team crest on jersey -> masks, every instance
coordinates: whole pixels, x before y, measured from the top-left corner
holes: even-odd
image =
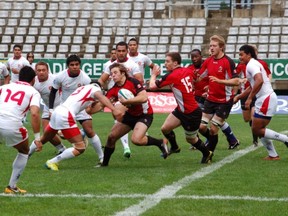
[[[222,66],[221,65],[218,69],[218,72],[222,72],[223,70]]]

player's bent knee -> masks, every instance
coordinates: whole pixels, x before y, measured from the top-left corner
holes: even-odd
[[[80,153],[78,154],[82,154],[86,149],[86,145],[84,141],[79,141],[81,142],[73,143],[72,142],[73,147]]]

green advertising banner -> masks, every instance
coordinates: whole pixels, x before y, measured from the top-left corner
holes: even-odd
[[[275,80],[287,80],[288,78],[288,59],[266,59],[265,61],[267,62],[272,73],[272,78]],[[100,77],[103,70],[103,64],[109,59],[82,59],[81,69],[87,73],[92,79],[97,79]],[[50,70],[53,73],[57,73],[65,69],[66,69],[66,59],[41,59],[41,60],[46,62],[49,64]],[[162,75],[166,74],[166,70],[164,64],[165,59],[153,59],[153,62],[157,64],[161,67],[161,75]],[[147,67],[145,71],[145,75],[144,77],[147,81],[150,77],[150,68]],[[183,59],[182,62],[184,67],[188,66],[192,62],[188,59]],[[3,59],[2,58],[1,62],[5,62],[7,60]],[[235,59],[236,64],[238,61],[238,59]],[[37,60],[34,61],[37,62]]]

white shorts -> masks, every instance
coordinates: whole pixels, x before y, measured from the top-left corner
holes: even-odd
[[[56,130],[66,129],[71,128],[78,127],[77,125],[75,116],[72,115],[68,110],[68,109],[62,106],[58,106],[53,112],[49,123],[50,127]]]
[[[49,113],[49,108],[46,106],[44,106],[42,112],[42,117],[40,118],[45,119],[49,119],[50,111]]]
[[[8,147],[9,146],[12,147],[28,139],[28,132],[26,128],[23,125],[19,127],[20,126],[13,126],[10,124],[8,124],[8,125],[3,122],[1,122],[1,125],[5,125],[5,128],[1,128],[0,126],[0,139],[4,141]]]
[[[275,114],[277,107],[277,96],[274,91],[273,93],[268,96],[267,95],[257,98],[255,102],[255,113],[256,113],[262,116],[271,117]]]
[[[87,114],[86,110],[84,110],[82,111],[77,114],[76,115],[76,119],[77,121],[84,120],[92,119],[91,115]]]

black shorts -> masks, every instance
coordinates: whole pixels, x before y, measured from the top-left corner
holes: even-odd
[[[225,103],[220,103],[212,102],[208,100],[206,100],[204,104],[204,110],[203,112],[207,114],[215,114],[219,117],[223,119],[227,119],[229,115],[233,105],[233,100],[231,100]]]
[[[241,104],[241,109],[243,110],[247,110],[249,109],[245,108],[245,103],[248,97],[248,94],[247,97],[243,98],[240,100]],[[250,109],[255,106],[256,97],[254,97],[250,105]]]
[[[201,122],[202,114],[202,110],[198,107],[197,109],[192,112],[188,114],[185,114],[179,111],[177,108],[173,110],[172,114],[177,118],[179,119],[183,128],[187,131],[194,131],[198,130]]]
[[[153,115],[149,114],[143,114],[139,116],[134,116],[130,114],[127,112],[126,111],[123,117],[122,123],[128,125],[133,130],[137,122],[141,122],[145,124],[147,127],[148,128],[150,127],[153,121]]]

